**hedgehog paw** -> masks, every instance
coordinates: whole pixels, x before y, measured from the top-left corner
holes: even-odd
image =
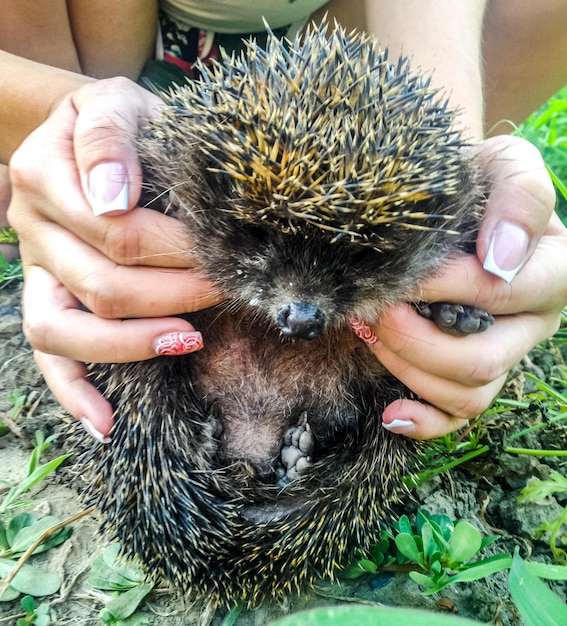
[[[475,307],[438,302],[430,304],[424,303],[417,304],[417,309],[420,315],[435,322],[440,329],[447,333],[459,336],[463,336],[484,331],[494,323],[494,317],[489,313],[482,309]]]
[[[314,437],[308,424],[305,419],[304,422],[288,429],[284,436],[284,445],[281,451],[280,460],[280,465],[277,470],[278,484],[284,486],[307,473],[312,465],[312,455],[315,443]]]

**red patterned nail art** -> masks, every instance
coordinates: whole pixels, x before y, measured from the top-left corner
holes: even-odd
[[[197,351],[203,347],[203,342],[201,332],[172,332],[161,336],[154,341],[154,351],[159,356],[177,356]]]
[[[371,329],[366,322],[357,318],[350,318],[349,323],[353,332],[368,345],[372,346],[378,342],[378,338]]]

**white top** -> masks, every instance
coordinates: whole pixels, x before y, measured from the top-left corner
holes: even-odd
[[[302,26],[307,20],[311,13],[325,4],[329,0],[259,0],[255,2],[247,0],[160,0],[160,7],[177,22],[186,27],[194,27],[207,31],[211,31],[219,33],[251,33],[265,30],[264,18],[270,28],[275,29],[292,24]]]

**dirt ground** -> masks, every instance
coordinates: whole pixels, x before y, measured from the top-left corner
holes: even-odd
[[[443,513],[454,519],[467,519],[485,534],[499,533],[502,539],[488,549],[494,552],[511,552],[519,545],[523,556],[549,561],[551,557],[546,537],[534,541],[533,533],[543,520],[555,517],[567,503],[567,492],[562,499],[550,497],[532,506],[519,504],[515,498],[531,477],[546,478],[552,468],[567,474],[567,463],[556,457],[517,456],[500,452],[503,437],[521,426],[541,419],[541,412],[536,406],[529,414],[504,416],[488,428],[493,451],[451,473],[436,478],[417,491],[416,502],[408,504],[408,513],[420,506],[434,513]],[[22,436],[9,432],[0,438],[0,479],[18,482],[23,477],[31,448],[29,439],[38,428],[47,435],[60,434],[50,453],[52,457],[61,454],[62,420],[64,413],[46,389],[21,330],[19,287],[0,290],[0,416],[11,408],[8,398],[16,388],[38,403],[30,414],[20,422]],[[507,591],[505,575],[495,575],[486,580],[450,587],[432,596],[424,596],[406,575],[391,576],[383,574],[337,585],[320,585],[307,602],[309,606],[359,602],[440,610],[440,606],[450,606],[462,616],[506,626],[521,624]],[[61,591],[50,598],[52,624],[99,625],[98,614],[106,599],[104,594],[91,588],[86,581],[92,560],[102,552],[103,544],[96,536],[97,520],[93,513],[75,523],[72,538],[60,546],[36,558],[49,570],[60,574],[64,582]],[[66,518],[82,510],[76,487],[63,469],[43,482],[33,494],[34,510]],[[172,626],[197,623],[200,617],[198,612],[171,593],[152,594],[143,609],[149,624]],[[236,622],[237,626],[263,626],[287,613],[305,607],[305,601],[295,601],[284,607],[273,607],[242,613]],[[538,440],[520,441],[525,446],[567,449],[567,426],[554,425],[546,428]],[[537,352],[531,358],[548,375],[561,360],[559,353]],[[20,612],[18,602],[0,604],[0,620]],[[562,583],[553,587],[565,599],[567,595],[566,585]],[[520,372],[510,389],[515,389],[523,377]],[[223,616],[217,615],[212,626],[220,626]],[[15,624],[15,619],[1,623]]]

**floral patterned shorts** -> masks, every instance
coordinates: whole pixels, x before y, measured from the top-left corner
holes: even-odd
[[[153,90],[164,90],[173,84],[183,84],[189,79],[195,78],[198,73],[195,65],[198,60],[206,65],[219,57],[221,48],[228,54],[237,53],[245,49],[244,40],[253,36],[261,46],[266,40],[268,34],[264,31],[256,33],[234,34],[215,33],[195,28],[184,28],[161,10],[160,15],[161,44],[163,48],[163,60],[155,60],[147,63],[139,79],[142,85]],[[273,31],[278,36],[284,37],[288,30],[288,26]]]

